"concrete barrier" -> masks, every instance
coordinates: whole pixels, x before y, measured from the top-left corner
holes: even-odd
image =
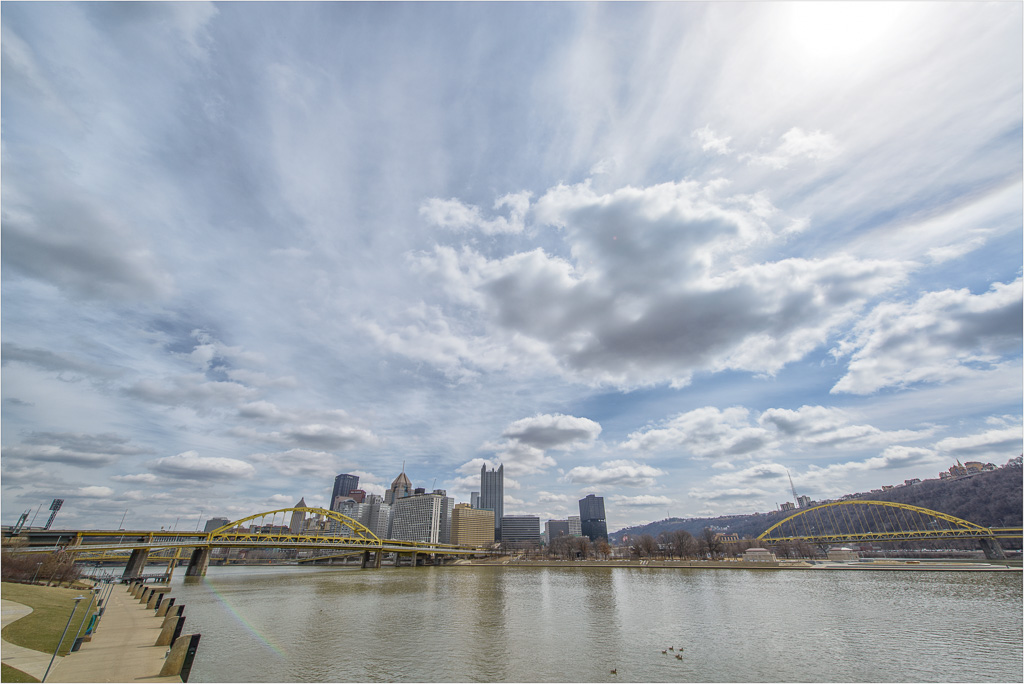
[[[150,594],[149,602],[148,600],[147,605],[147,609],[154,609],[158,606],[164,595],[163,591],[158,593],[155,591]]]
[[[182,616],[174,616],[165,618],[161,632],[154,645],[161,646],[170,646],[180,634],[185,618]]]
[[[174,605],[175,599],[174,597],[171,597],[161,602],[156,611],[156,616],[160,617],[164,617],[172,607]]]
[[[167,656],[159,676],[168,677],[179,676],[183,682],[188,682],[190,672],[198,646],[201,634],[187,634],[179,637],[175,640]]]

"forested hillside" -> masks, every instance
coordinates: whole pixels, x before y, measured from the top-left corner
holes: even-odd
[[[898,487],[887,491],[859,494],[855,498],[903,503],[939,511],[988,527],[1020,527],[1024,518],[1022,502],[1022,469],[1013,467],[1003,467],[954,480],[926,480],[918,484]],[[624,535],[634,538],[645,533],[657,538],[661,533],[682,529],[696,536],[706,527],[738,534],[741,539],[755,537],[772,525],[792,513],[775,511],[767,514],[727,516],[712,518],[672,518],[622,529],[609,535],[613,544],[619,543]]]

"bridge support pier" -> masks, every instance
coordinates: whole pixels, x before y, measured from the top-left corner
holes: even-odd
[[[987,560],[1005,560],[1005,555],[1001,546],[997,539],[993,537],[980,537],[979,542]]]
[[[196,548],[192,553],[189,564],[186,570],[186,577],[200,577],[206,575],[209,562],[211,549],[207,548]]]
[[[374,554],[373,569],[380,569],[384,552],[381,550],[377,550]],[[370,556],[371,552],[368,550],[362,551],[361,560],[361,568],[364,569],[370,565]]]
[[[149,550],[147,547],[142,549],[133,549],[130,556],[122,576],[126,578],[142,575],[148,558]]]

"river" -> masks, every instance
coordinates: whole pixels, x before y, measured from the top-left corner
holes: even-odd
[[[284,567],[210,567],[206,578],[175,577],[170,594],[186,606],[185,632],[201,632],[202,638],[190,682],[358,681],[417,682],[482,681],[555,682],[866,682],[1020,682],[1022,677],[1022,585],[1020,573],[869,571],[790,571],[628,568],[460,567],[384,568],[380,570]]]

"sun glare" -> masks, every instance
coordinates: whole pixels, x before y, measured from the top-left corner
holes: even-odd
[[[877,2],[801,2],[790,4],[787,38],[802,59],[812,60],[833,61],[875,56],[879,41],[892,27],[902,10],[899,3]]]

